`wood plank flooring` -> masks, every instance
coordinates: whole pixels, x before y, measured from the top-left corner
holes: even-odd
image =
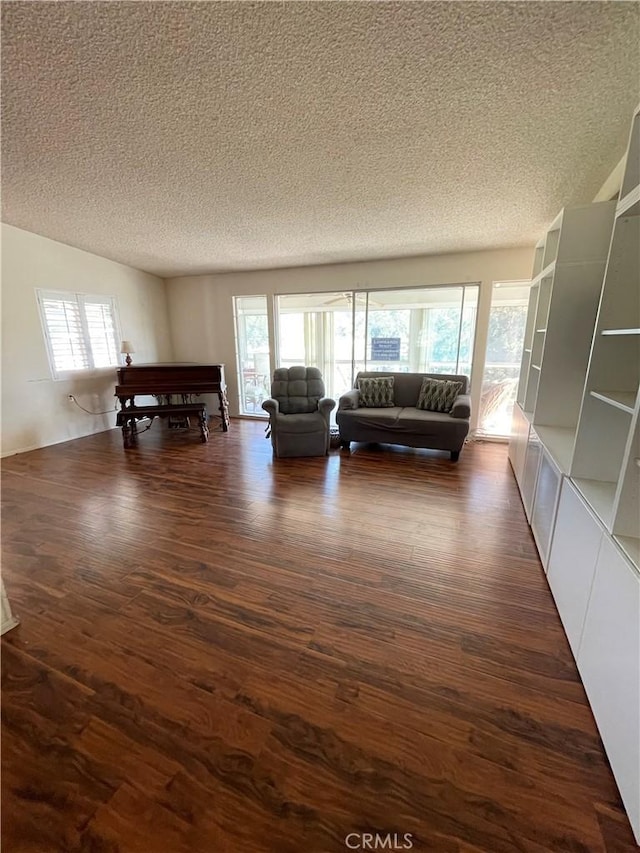
[[[261,423],[235,420],[228,434],[213,432],[206,446],[196,436],[154,429],[141,435],[138,448],[124,452],[118,430],[5,459],[2,464],[3,574],[10,601],[23,623],[2,639],[2,838],[4,851],[123,851],[127,853],[334,853],[359,842],[352,833],[411,834],[412,849],[450,852],[634,851],[633,838],[528,529],[504,445],[470,443],[455,464],[445,454],[361,445],[325,458],[274,460]]]

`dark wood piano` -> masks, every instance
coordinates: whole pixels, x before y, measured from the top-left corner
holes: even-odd
[[[175,363],[156,363],[118,367],[115,394],[120,402],[121,409],[117,417],[117,425],[122,426],[125,447],[129,447],[135,440],[137,419],[157,416],[162,417],[194,414],[198,410],[203,438],[205,442],[209,431],[206,426],[206,409],[203,402],[194,402],[194,398],[204,394],[217,394],[219,401],[219,408],[223,431],[227,433],[229,425],[228,405],[223,364]],[[160,400],[157,405],[136,406],[135,396],[154,396]]]

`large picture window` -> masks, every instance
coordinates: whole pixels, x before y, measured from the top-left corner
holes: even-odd
[[[55,379],[69,372],[85,371],[118,365],[119,338],[116,302],[113,297],[38,290],[37,295],[50,364]]]
[[[336,399],[351,387],[355,373],[361,370],[388,372],[461,373],[471,376],[479,287],[475,284],[420,287],[387,290],[288,294],[278,295],[276,301],[278,336],[278,366],[288,366],[299,364],[318,367],[322,371],[328,395]]]

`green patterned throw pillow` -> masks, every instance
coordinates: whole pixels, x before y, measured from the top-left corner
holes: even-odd
[[[458,381],[433,379],[428,377],[424,377],[416,406],[419,409],[445,413],[450,411],[456,398],[463,391],[463,383]]]
[[[381,408],[394,406],[394,377],[378,377],[374,378],[370,377],[364,378],[358,378],[357,385],[360,393],[359,398],[359,405],[363,407],[368,407]]]

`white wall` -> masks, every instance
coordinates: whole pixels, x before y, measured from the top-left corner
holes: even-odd
[[[175,357],[180,360],[194,360],[225,364],[231,414],[238,414],[239,408],[232,297],[238,295],[254,295],[423,285],[480,282],[479,320],[474,355],[475,379],[472,390],[474,409],[477,414],[481,387],[492,282],[530,279],[533,261],[533,247],[423,257],[261,271],[242,272],[173,278],[166,281],[171,330]]]
[[[162,279],[89,253],[7,225],[2,225],[2,455],[48,445],[102,431],[115,426],[114,369],[105,370],[97,377],[58,381],[52,379],[34,288],[112,295],[117,299],[122,336],[136,344],[135,362],[171,361],[172,355],[165,287]],[[72,393],[84,407],[93,411],[111,411],[106,415],[87,415],[67,399]]]

